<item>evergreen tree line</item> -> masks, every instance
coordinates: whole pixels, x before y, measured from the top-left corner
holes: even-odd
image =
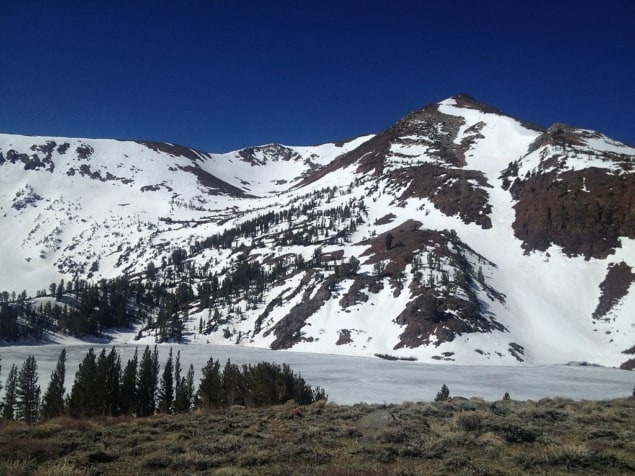
[[[82,280],[56,283],[52,283],[47,290],[38,291],[37,298],[42,298],[37,306],[23,293],[14,300],[0,302],[0,339],[13,340],[31,337],[40,338],[43,331],[60,332],[80,337],[88,335],[99,335],[106,329],[116,327],[130,327],[132,323],[144,318],[151,308],[158,303],[167,292],[164,288],[156,289],[150,284],[139,281],[134,282],[126,277],[119,278],[92,283]]]
[[[240,405],[251,407],[282,404],[290,400],[302,405],[328,399],[325,392],[318,387],[314,389],[298,374],[294,373],[289,366],[263,362],[239,366],[228,360],[222,369],[219,361],[211,357],[203,368],[199,386],[195,389],[193,364],[184,375],[178,350],[175,357],[171,349],[161,372],[156,344],[152,350],[147,345],[140,357],[136,348],[133,357],[122,367],[121,357],[114,347],[108,352],[104,348],[98,355],[91,347],[80,364],[69,394],[66,394],[65,383],[66,349],[62,350],[42,398],[38,380],[37,363],[34,356],[27,356],[20,369],[13,363],[5,383],[5,395],[0,407],[2,418],[20,420],[30,424],[64,415],[76,418],[129,415],[144,417],[158,413],[169,414],[185,413],[197,409],[217,409]]]

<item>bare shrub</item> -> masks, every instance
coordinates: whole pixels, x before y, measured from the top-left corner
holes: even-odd
[[[477,432],[481,430],[482,424],[482,418],[478,414],[470,413],[464,413],[457,416],[456,421],[457,428],[463,431],[473,432]]]

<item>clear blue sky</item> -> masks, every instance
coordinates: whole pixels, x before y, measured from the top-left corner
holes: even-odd
[[[468,1],[355,1],[199,0],[195,1],[97,0],[0,0],[0,132],[27,134],[162,140],[217,153],[270,142],[298,145],[317,144],[383,130],[408,112],[462,91],[524,119],[548,126],[557,121],[601,131],[635,146],[635,0]]]

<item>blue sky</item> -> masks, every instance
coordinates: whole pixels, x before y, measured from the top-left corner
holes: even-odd
[[[54,1],[0,1],[0,50],[3,68],[0,74],[0,128],[2,132],[39,135],[162,140],[217,153],[272,141],[293,145],[310,145],[381,131],[412,110],[463,91],[516,116],[545,125],[560,122],[598,130],[635,146],[635,2],[629,0],[473,1],[277,1],[205,0],[187,1]]]

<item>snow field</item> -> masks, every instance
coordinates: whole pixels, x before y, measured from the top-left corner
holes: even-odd
[[[412,349],[392,350],[403,330],[393,320],[410,300],[408,286],[412,277],[408,270],[402,293],[396,298],[386,279],[379,294],[368,293],[369,300],[343,310],[337,302],[352,284],[347,279],[302,330],[311,341],[298,343],[292,350],[369,356],[379,352],[433,362],[432,357],[448,351],[456,364],[518,365],[508,349],[511,342],[525,347],[524,365],[551,364],[582,360],[616,366],[626,359],[622,351],[632,346],[634,335],[635,285],[604,321],[594,322],[590,317],[600,298],[599,287],[610,264],[624,261],[635,267],[635,240],[622,239],[623,247],[605,261],[566,257],[558,247],[526,256],[512,228],[515,217],[511,195],[501,187],[500,175],[510,162],[519,160],[519,177],[539,169],[545,156],[563,152],[549,145],[526,155],[528,147],[540,135],[511,118],[460,107],[451,99],[439,103],[440,112],[465,118],[455,143],[475,134],[468,130],[478,124],[483,137],[474,141],[466,153],[467,169],[482,170],[491,188],[486,188],[492,207],[492,229],[463,223],[458,216],[445,216],[428,199],[411,199],[396,203],[404,188],[356,174],[357,163],[333,172],[300,189],[288,191],[312,165],[325,165],[373,137],[365,136],[341,145],[329,144],[312,147],[286,147],[299,156],[289,161],[271,159],[262,151],[255,153],[260,165],[248,164],[236,152],[202,155],[195,164],[224,181],[261,198],[242,199],[210,194],[195,176],[177,169],[193,165],[188,158],[167,156],[137,143],[102,140],[42,138],[0,135],[2,148],[28,152],[31,144],[52,140],[71,143],[65,156],[54,151],[55,173],[38,170],[25,174],[22,165],[0,167],[0,212],[0,229],[11,229],[11,233],[0,233],[0,249],[8,250],[2,265],[12,273],[0,273],[0,289],[34,291],[62,278],[69,279],[70,265],[87,270],[95,261],[100,265],[91,279],[112,278],[124,272],[141,273],[150,259],[157,265],[176,248],[188,249],[193,243],[265,213],[299,205],[313,192],[331,188],[336,190],[331,199],[322,201],[314,211],[322,211],[363,199],[368,214],[347,242],[322,246],[323,253],[342,250],[346,261],[364,250],[355,243],[392,229],[409,219],[420,221],[423,228],[456,231],[460,239],[494,266],[467,252],[472,268],[482,267],[487,285],[505,295],[505,303],[490,299],[480,285],[475,290],[487,314],[496,318],[508,331],[457,336],[454,341]],[[302,300],[303,289],[281,307],[274,307],[258,335],[252,330],[265,305],[249,310],[245,301],[236,304],[243,312],[213,335],[202,335],[197,328],[201,317],[206,323],[213,311],[191,309],[186,327],[186,342],[268,347],[276,336],[263,334]],[[391,146],[387,171],[432,160],[423,137],[407,136]],[[271,229],[262,253],[301,255],[308,262],[317,246],[279,246],[273,251],[271,234],[285,230],[288,224],[283,222]],[[210,262],[212,271],[230,265],[231,251],[205,250],[189,259],[198,267]],[[584,147],[573,147],[574,154],[566,159],[570,171],[595,166],[618,170],[609,163],[584,153]],[[588,149],[635,155],[635,150],[603,136],[587,138]],[[287,297],[301,282],[300,272],[281,285],[268,288],[264,303],[280,295]],[[10,206],[17,193],[29,187],[43,199],[18,211]],[[84,163],[104,178],[109,171],[117,179],[103,182],[65,173],[72,167],[77,170]],[[86,144],[95,150],[88,159],[73,160],[75,147]],[[133,342],[136,331],[116,333],[115,343]],[[341,329],[351,330],[352,344],[336,345]],[[360,272],[373,274],[373,267],[362,256]],[[396,217],[389,223],[377,226],[376,221],[391,212]],[[154,344],[155,336],[146,334],[137,344]],[[251,238],[241,238],[238,244],[252,246]],[[158,191],[140,191],[145,186],[159,186]],[[132,249],[128,262],[122,257]],[[303,227],[302,219],[292,226]],[[320,284],[313,281],[314,293]],[[226,327],[231,337],[223,336]]]

